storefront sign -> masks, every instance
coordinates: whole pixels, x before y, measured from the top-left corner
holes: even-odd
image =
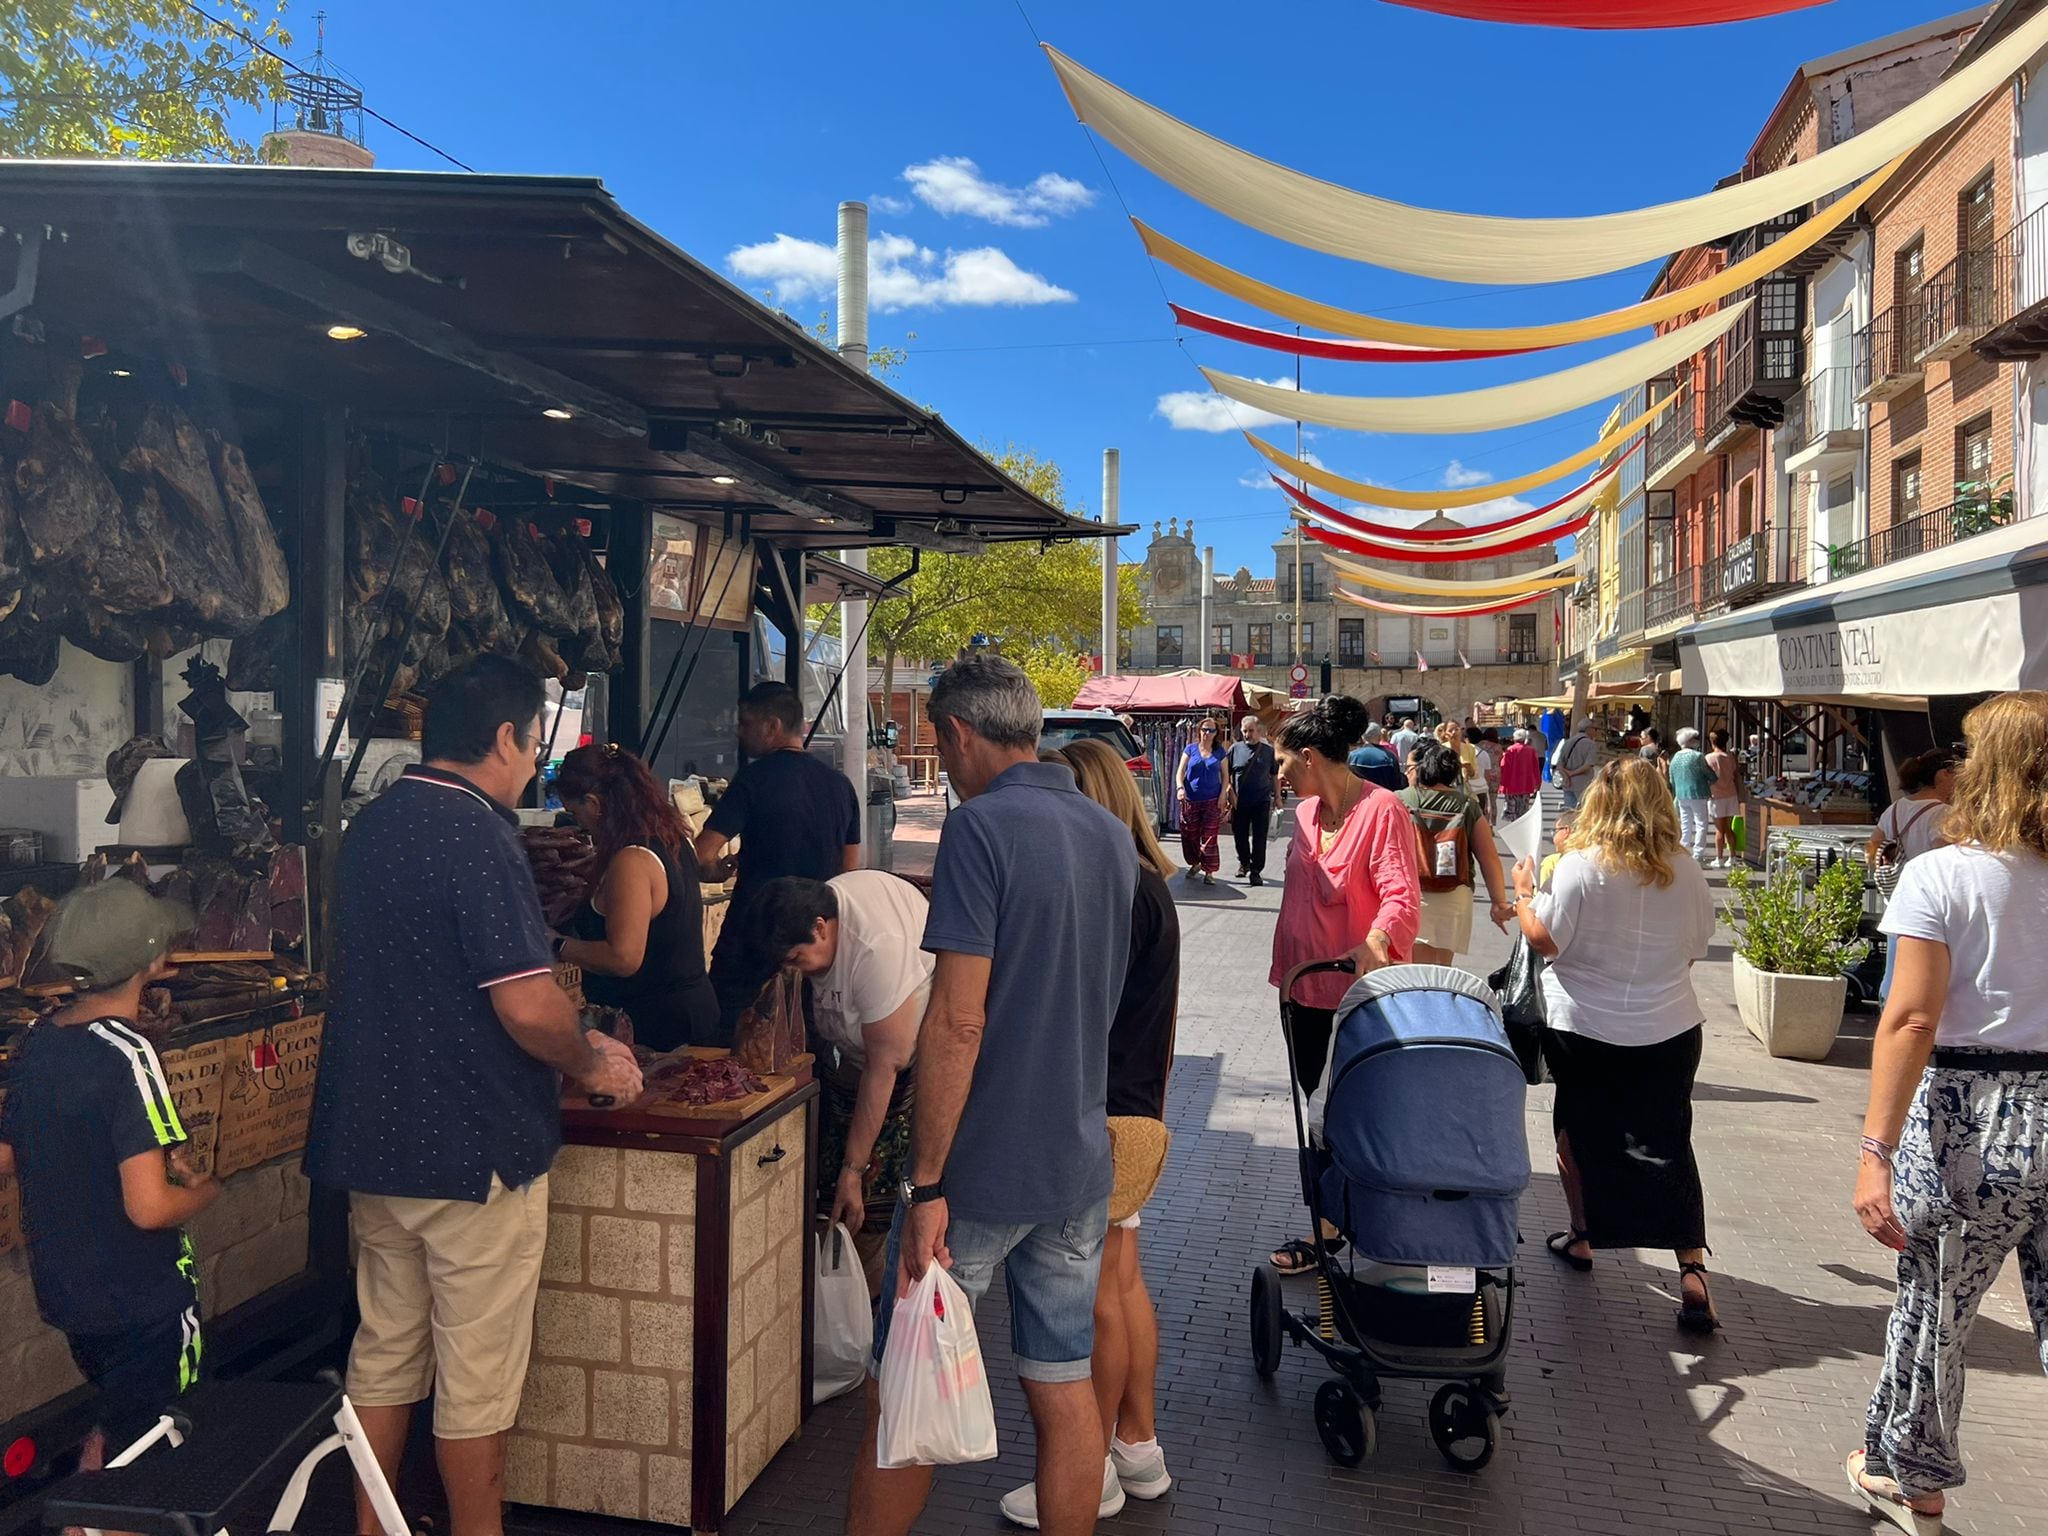
[[[317,1072],[324,1015],[309,1015],[224,1041],[223,1076],[224,1087],[214,1159],[214,1173],[221,1178],[298,1150],[305,1144]]]
[[[1743,594],[1760,584],[1762,564],[1762,534],[1753,532],[1730,546],[1724,555],[1721,570],[1720,595],[1725,599]]]
[[[1421,700],[1417,697],[1390,697],[1387,701],[1387,710],[1397,716],[1421,714]]]
[[[2021,593],[2009,592],[1961,603],[1839,618],[1823,608],[1812,622],[1721,638],[1709,626],[1701,636],[1684,635],[1680,643],[1686,694],[1751,699],[1880,696],[1918,698],[2033,687]],[[2039,632],[2048,588],[2024,589]]]

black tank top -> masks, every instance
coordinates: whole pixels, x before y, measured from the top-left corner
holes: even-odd
[[[715,996],[707,979],[703,943],[703,907],[698,875],[693,862],[683,866],[656,844],[638,843],[661,862],[667,886],[667,901],[651,920],[642,964],[634,976],[603,976],[586,969],[582,988],[591,1004],[622,1009],[633,1020],[636,1042],[659,1051],[670,1051],[715,1031],[718,1013]],[[576,914],[574,932],[578,938],[601,940],[606,937],[606,919],[587,898]],[[614,857],[625,857],[629,850],[623,849]]]

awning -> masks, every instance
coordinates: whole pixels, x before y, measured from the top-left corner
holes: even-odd
[[[885,577],[854,567],[839,559],[814,552],[806,556],[804,567],[806,583],[803,601],[806,607],[823,603],[837,603],[848,598],[876,599],[884,595]]]
[[[1185,671],[1161,675],[1123,675],[1091,679],[1078,693],[1072,707],[1076,709],[1105,709],[1133,713],[1185,713],[1204,709],[1238,710],[1244,702],[1239,678],[1194,671]]]
[[[1914,707],[1932,697],[2048,687],[2048,522],[2029,519],[1947,547],[1691,627],[1679,635],[1684,690],[1687,695]]]

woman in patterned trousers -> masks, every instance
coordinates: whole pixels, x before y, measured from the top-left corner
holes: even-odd
[[[2048,692],[2005,694],[1974,709],[1964,722],[1969,749],[1941,835],[1950,840],[1907,865],[1881,924],[1898,951],[1892,989],[1879,1024],[1855,1197],[1858,1216],[1872,1237],[1898,1253],[1898,1292],[1887,1331],[1884,1367],[1869,1408],[1864,1446],[1847,1458],[1850,1486],[1872,1511],[1916,1536],[1940,1532],[1946,1492],[1965,1481],[1959,1443],[1966,1343],[1977,1309],[2008,1255],[2017,1251],[2024,1294],[2048,1368],[2048,958],[2039,936],[2048,894]]]

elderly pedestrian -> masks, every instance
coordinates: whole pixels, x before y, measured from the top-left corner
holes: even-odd
[[[1095,1304],[1113,1170],[1106,1115],[1111,1034],[1127,972],[1138,861],[1130,829],[1081,793],[1069,768],[1036,760],[1043,713],[1033,684],[1012,661],[982,653],[952,664],[932,689],[927,706],[944,766],[960,799],[939,845],[924,946],[936,956],[931,1001],[920,1030],[910,1172],[892,1226],[870,1375],[878,1371],[897,1297],[938,1261],[976,1302],[1002,1267],[1009,1295],[1012,1350],[1037,1433],[1036,1489],[1042,1524],[1054,1532],[1086,1532],[1098,1512],[1115,1513],[1125,1497],[1104,1445],[1091,1381]],[[930,1467],[876,1467],[879,1401],[871,1383],[845,1527],[854,1536],[903,1536],[930,1496]]]
[[[1407,809],[1395,795],[1358,777],[1347,762],[1369,719],[1362,703],[1334,694],[1291,716],[1278,732],[1279,775],[1300,798],[1287,859],[1285,888],[1274,934],[1270,982],[1281,987],[1293,969],[1306,963],[1351,958],[1360,974],[1409,958],[1421,918],[1417,836]],[[1313,1093],[1321,1080],[1338,1005],[1350,982],[1334,971],[1303,978],[1292,1002],[1294,1067],[1302,1094]],[[1314,1266],[1313,1242],[1296,1240],[1274,1252],[1271,1263],[1283,1274],[1303,1273]]]
[[[1705,864],[1709,858],[1709,837],[1713,829],[1711,805],[1716,774],[1705,753],[1700,751],[1701,737],[1696,729],[1687,726],[1675,734],[1677,750],[1668,764],[1667,775],[1679,818],[1681,842],[1696,861]]]
[[[1183,748],[1177,764],[1176,787],[1184,859],[1190,884],[1198,878],[1206,885],[1212,885],[1220,864],[1219,841],[1225,803],[1231,789],[1230,754],[1224,742],[1224,726],[1220,720],[1208,717],[1197,724],[1195,739]]]
[[[1489,892],[1491,922],[1500,927],[1514,916],[1493,831],[1480,805],[1462,787],[1462,768],[1453,749],[1439,742],[1419,745],[1410,766],[1411,785],[1399,795],[1420,833],[1421,914],[1415,957],[1421,963],[1449,965],[1470,948],[1473,923],[1473,878],[1482,873]]]
[[[1560,790],[1562,810],[1569,811],[1576,809],[1582,796],[1600,769],[1604,754],[1601,742],[1601,730],[1596,720],[1589,715],[1581,719],[1578,732],[1559,743],[1552,758],[1553,781]]]
[[[1547,1021],[1544,1051],[1556,1083],[1553,1123],[1571,1226],[1546,1240],[1550,1252],[1576,1270],[1590,1270],[1594,1248],[1669,1248],[1679,1261],[1680,1328],[1707,1333],[1718,1325],[1707,1282],[1704,1200],[1692,1142],[1691,1094],[1702,1051],[1704,1016],[1691,982],[1691,967],[1707,953],[1716,922],[1711,893],[1698,863],[1682,853],[1673,803],[1660,770],[1646,760],[1631,757],[1601,768],[1576,817],[1570,850],[1559,859],[1548,891],[1538,894],[1535,861],[1524,859],[1515,868],[1516,905],[1524,938],[1549,962],[1541,978]]]
[[[1158,1172],[1143,1163],[1148,1147],[1163,1156],[1164,1131],[1150,1138],[1137,1134],[1137,1122],[1164,1122],[1167,1080],[1172,1062],[1179,979],[1180,925],[1167,881],[1173,870],[1152,829],[1125,763],[1100,740],[1080,739],[1062,749],[1082,792],[1128,825],[1139,859],[1128,964],[1110,1037],[1107,1106],[1111,1119],[1120,1190]],[[1146,1501],[1162,1497],[1173,1485],[1156,1433],[1156,1380],[1159,1356],[1159,1322],[1139,1264],[1140,1209],[1133,1209],[1107,1229],[1096,1297],[1092,1382],[1112,1467],[1123,1494]],[[1005,1495],[999,1506],[1005,1517],[1030,1529],[1040,1526],[1035,1485],[1029,1483]]]
[[[455,1536],[495,1536],[501,1529],[506,1434],[519,1414],[548,1224],[547,1174],[561,1141],[561,1080],[625,1104],[640,1096],[643,1082],[629,1047],[582,1028],[576,1006],[554,982],[549,938],[512,808],[534,776],[544,694],[539,676],[519,661],[484,655],[444,680],[427,703],[422,758],[351,822],[338,869],[338,942],[305,1166],[313,1181],[349,1192],[360,1319],[348,1359],[347,1388],[379,1465],[394,1488],[414,1405],[433,1395],[435,1448]],[[381,1528],[358,1486],[359,1531]]]
[[[1388,744],[1384,731],[1378,723],[1368,724],[1362,743],[1350,753],[1348,761],[1352,771],[1369,782],[1396,793],[1406,789],[1408,781],[1404,765],[1396,759]]]
[[[1519,728],[1514,731],[1512,743],[1501,756],[1500,779],[1503,821],[1513,821],[1525,813],[1541,789],[1543,763],[1540,753],[1532,746],[1529,730]]]
[[[1276,760],[1272,744],[1266,740],[1264,727],[1258,716],[1247,713],[1240,723],[1240,740],[1231,747],[1228,760],[1229,786],[1227,800],[1238,865],[1238,877],[1255,886],[1262,885],[1267,843],[1273,812]]]
[[[1399,728],[1392,732],[1388,744],[1397,764],[1405,766],[1414,748],[1425,736],[1418,730],[1416,718],[1405,715],[1400,721]]]
[[[1903,870],[1881,924],[1899,951],[1891,992],[1878,1025],[1853,1205],[1866,1231],[1900,1256],[1883,1366],[1869,1409],[1863,1447],[1848,1457],[1849,1480],[1873,1511],[1919,1536],[1941,1530],[1945,1493],[1966,1478],[1959,1445],[1968,1336],[1985,1293],[2015,1250],[2023,1294],[2039,1340],[2048,1341],[2048,1005],[2048,950],[2039,937],[2048,886],[2048,692],[2004,694],[1974,708],[1963,722],[1969,757],[1955,777],[1953,803],[1939,831],[1949,842],[1918,854]]]

